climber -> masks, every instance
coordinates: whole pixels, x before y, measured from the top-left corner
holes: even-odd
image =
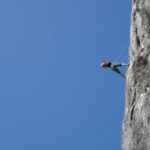
[[[120,63],[112,63],[108,61],[102,61],[100,65],[102,68],[109,68],[113,71],[114,71],[122,76],[122,77],[126,78],[126,76],[122,73],[121,72],[118,68],[119,67],[125,66],[128,67],[129,65],[128,64]]]

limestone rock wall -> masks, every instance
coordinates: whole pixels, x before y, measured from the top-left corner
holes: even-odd
[[[125,150],[150,150],[150,0],[132,0],[132,4],[131,25],[130,38],[129,59],[129,63],[130,65],[127,72],[126,85],[126,100],[125,113],[122,132],[122,149]]]

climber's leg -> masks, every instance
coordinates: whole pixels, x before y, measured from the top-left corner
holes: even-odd
[[[114,71],[123,77],[126,78],[126,76],[122,73],[121,73],[119,69],[116,68],[112,70]]]

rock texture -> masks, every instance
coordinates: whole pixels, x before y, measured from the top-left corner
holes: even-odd
[[[122,149],[125,150],[150,150],[150,0],[132,0],[132,4],[131,25],[130,38],[129,59],[129,63],[130,65],[127,72],[126,87],[126,104],[124,120],[123,124],[122,143]]]

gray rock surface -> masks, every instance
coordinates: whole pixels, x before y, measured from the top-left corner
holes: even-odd
[[[122,132],[122,149],[125,150],[150,150],[150,0],[132,0],[132,4],[131,25],[130,38],[129,59],[129,63],[130,65],[127,72],[126,85],[126,100],[125,113]]]

